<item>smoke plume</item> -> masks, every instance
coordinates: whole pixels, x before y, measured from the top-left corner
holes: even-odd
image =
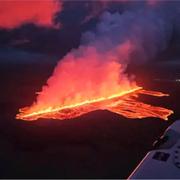
[[[62,59],[58,63],[52,75],[48,80],[47,83],[37,97],[37,101],[33,104],[32,109],[37,110],[44,108],[54,107],[67,105],[101,97],[107,97],[113,94],[128,90],[136,86],[134,79],[126,74],[126,69],[129,63],[133,62],[137,63],[145,61],[153,58],[167,47],[172,35],[173,29],[173,22],[176,15],[176,9],[173,10],[173,16],[166,6],[163,5],[162,7],[152,8],[148,6],[144,6],[141,8],[133,9],[125,11],[121,14],[117,12],[116,13],[104,12],[94,31],[86,32],[82,37],[82,42],[79,48],[71,51]]]

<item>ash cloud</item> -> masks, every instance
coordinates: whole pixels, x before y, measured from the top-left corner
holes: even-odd
[[[82,43],[85,45],[95,46],[97,49],[105,52],[117,46],[123,42],[128,40],[134,44],[135,48],[132,54],[133,55],[132,60],[137,58],[141,61],[154,58],[157,54],[165,50],[169,45],[171,41],[175,31],[178,33],[180,32],[176,26],[179,27],[177,21],[180,16],[178,5],[180,3],[172,3],[162,3],[154,7],[146,6],[143,4],[136,6],[133,8],[131,3],[131,8],[127,3],[126,10],[122,13],[117,12],[115,13],[111,13],[107,11],[100,17],[100,22],[95,29],[95,31],[91,31],[84,33],[82,39]]]

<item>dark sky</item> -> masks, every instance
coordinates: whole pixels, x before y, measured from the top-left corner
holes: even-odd
[[[55,5],[54,1],[49,1],[45,3],[41,1],[30,1],[27,3],[23,3],[23,1],[17,0],[13,1],[1,1],[0,4],[2,11],[0,11],[0,57],[1,57],[8,62],[12,55],[13,59],[22,59],[26,55],[34,57],[33,61],[40,60],[39,56],[41,56],[45,59],[49,59],[49,56],[56,57],[58,60],[73,48],[77,48],[80,44],[80,40],[83,33],[90,30],[93,30],[98,22],[100,17],[104,11],[124,13],[124,11],[145,6],[149,6],[154,7],[159,6],[159,2],[153,1],[134,1],[136,2],[128,1],[112,1],[114,2],[106,1],[58,1]],[[168,48],[168,51],[176,51],[179,44],[176,42],[177,38],[173,36]],[[44,57],[48,54],[48,58]]]
[[[28,6],[27,3],[23,3],[19,0],[15,1],[11,1],[7,3],[5,1],[1,1],[0,4],[4,11],[0,13],[0,19],[2,20],[0,24],[0,47],[4,53],[4,49],[12,49],[12,53],[17,50],[20,54],[22,50],[23,51],[34,53],[41,53],[62,56],[74,47],[78,47],[80,41],[81,33],[86,30],[92,28],[96,24],[98,16],[102,10],[101,3],[97,2],[79,1],[74,2],[69,1],[61,2],[58,7],[56,13],[52,14],[47,12],[49,11],[51,10],[47,8],[45,3],[38,1],[30,1]],[[45,25],[42,13],[46,12],[49,19],[53,19],[48,23],[51,25]],[[37,8],[37,12],[31,11],[30,6]],[[36,15],[40,20],[29,20]],[[14,20],[13,16],[18,12],[18,14],[21,14]],[[89,16],[93,10],[95,15]],[[40,6],[42,10],[39,12],[38,6]],[[14,13],[9,10],[13,9]],[[24,12],[27,17],[25,19]],[[24,4],[26,5],[23,11]]]

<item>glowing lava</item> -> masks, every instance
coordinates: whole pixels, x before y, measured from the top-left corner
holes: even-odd
[[[169,115],[170,115],[174,112],[173,111],[165,108],[154,106],[138,101],[137,98],[139,94],[143,94],[161,97],[164,96],[168,96],[168,94],[164,94],[160,92],[152,91],[148,91],[144,90],[140,87],[137,87],[120,93],[119,94],[115,94],[105,98],[106,97],[101,97],[96,99],[88,100],[79,103],[63,106],[53,108],[53,107],[44,108],[42,107],[37,111],[34,110],[33,106],[20,109],[20,113],[15,118],[20,119],[29,121],[36,120],[40,118],[44,118],[59,119],[61,120],[74,118],[82,115],[86,113],[100,109],[103,110],[108,110],[115,113],[122,115],[128,118],[132,118],[134,119],[138,118],[155,117],[167,120]]]

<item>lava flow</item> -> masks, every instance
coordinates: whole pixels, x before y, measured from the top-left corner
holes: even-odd
[[[160,92],[142,90],[144,89],[138,86],[135,81],[133,76],[129,76],[126,72],[126,68],[128,64],[130,52],[137,47],[130,41],[128,40],[119,44],[114,48],[102,53],[102,51],[92,46],[82,46],[77,49],[70,52],[57,64],[51,77],[47,81],[47,82],[42,88],[33,104],[29,107],[20,109],[20,113],[15,118],[30,121],[42,118],[58,119],[62,120],[74,118],[95,110],[107,110],[124,116],[128,118],[135,118],[155,117],[167,120],[169,115],[173,113],[171,110],[146,104],[139,101],[139,94],[149,95],[161,97],[167,95]]]
[[[152,91],[148,91],[144,90],[140,87],[137,87],[130,90],[104,98],[104,97],[99,98],[85,101],[75,104],[74,104],[52,108],[53,107],[46,108],[42,108],[38,111],[34,111],[33,108],[29,107],[20,109],[20,113],[15,118],[20,119],[29,121],[36,120],[40,118],[44,118],[59,119],[61,120],[74,118],[82,115],[89,112],[97,110],[108,110],[115,113],[122,115],[128,118],[132,118],[134,119],[138,118],[155,117],[160,118],[166,120],[168,120],[168,116],[172,114],[174,112],[173,111],[165,108],[154,106],[147,104],[144,103],[137,100],[137,97],[141,94],[156,96],[160,97],[163,96],[168,96],[168,94],[165,94],[160,92]]]

